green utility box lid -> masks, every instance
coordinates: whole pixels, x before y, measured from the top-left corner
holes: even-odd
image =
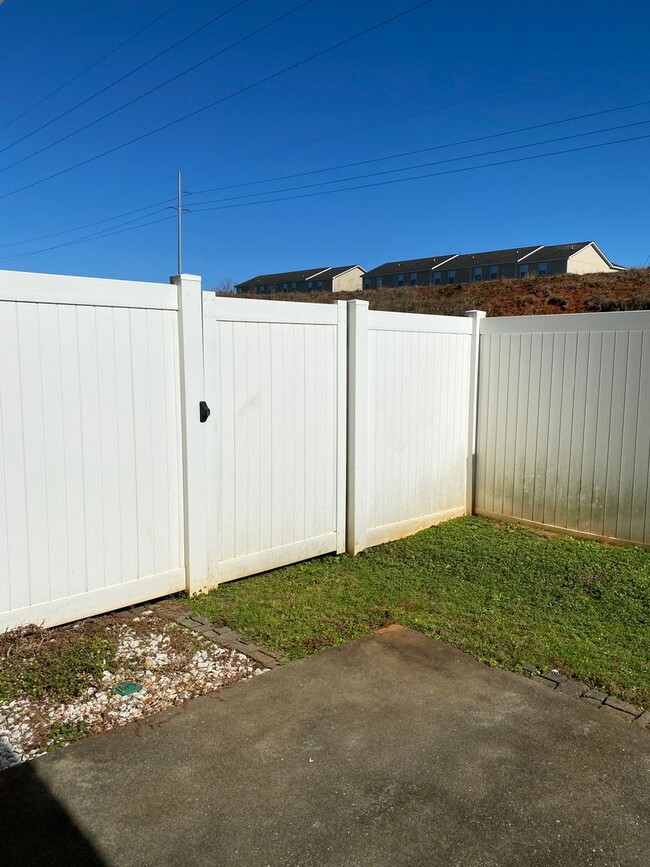
[[[134,682],[122,682],[112,687],[111,692],[116,695],[125,696],[132,695],[140,691],[143,688],[138,684]]]

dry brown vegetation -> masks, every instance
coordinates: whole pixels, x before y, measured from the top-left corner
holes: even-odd
[[[356,293],[292,293],[275,295],[277,300],[329,303],[357,298],[369,301],[371,309],[444,315],[461,315],[468,309],[483,309],[491,316],[549,314],[650,309],[650,268],[611,273],[599,273],[584,275],[569,274],[552,277],[531,276],[524,278],[440,286],[387,288],[367,290]]]

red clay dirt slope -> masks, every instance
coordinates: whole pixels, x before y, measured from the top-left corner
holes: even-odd
[[[527,315],[650,309],[650,268],[611,273],[600,273],[584,275],[561,275],[553,277],[530,276],[525,278],[442,286],[386,288],[367,290],[356,293],[282,293],[275,296],[277,300],[329,303],[357,298],[369,301],[371,309],[444,315],[461,315],[468,309],[482,309],[490,316]]]

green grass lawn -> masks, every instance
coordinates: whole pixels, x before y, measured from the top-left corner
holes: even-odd
[[[454,519],[412,537],[366,550],[359,557],[327,556],[226,585],[187,601],[194,610],[294,659],[367,634],[385,623],[398,622],[455,645],[488,664],[517,671],[524,661],[546,670],[552,667],[636,704],[650,707],[650,642],[648,626],[650,607],[650,551],[580,541],[566,535],[551,535],[476,517]]]

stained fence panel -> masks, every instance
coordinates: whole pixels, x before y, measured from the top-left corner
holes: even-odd
[[[467,318],[428,316],[370,311],[367,315],[367,456],[366,469],[367,491],[367,527],[366,544],[372,545],[404,536],[448,518],[465,513],[468,457],[468,431],[470,400],[471,321]]]
[[[480,343],[478,465],[475,505],[479,513],[523,520],[538,525],[561,528],[589,536],[648,545],[650,541],[650,312],[640,312],[494,318],[482,322]]]
[[[29,622],[50,625],[106,611],[180,589],[184,586],[181,483],[179,478],[180,442],[177,318],[173,286],[92,280],[0,271],[0,630]]]
[[[346,309],[344,304],[320,305],[207,297],[204,301],[206,397],[213,410],[208,429],[208,513],[211,583],[234,579],[343,548],[345,528],[345,443]]]

